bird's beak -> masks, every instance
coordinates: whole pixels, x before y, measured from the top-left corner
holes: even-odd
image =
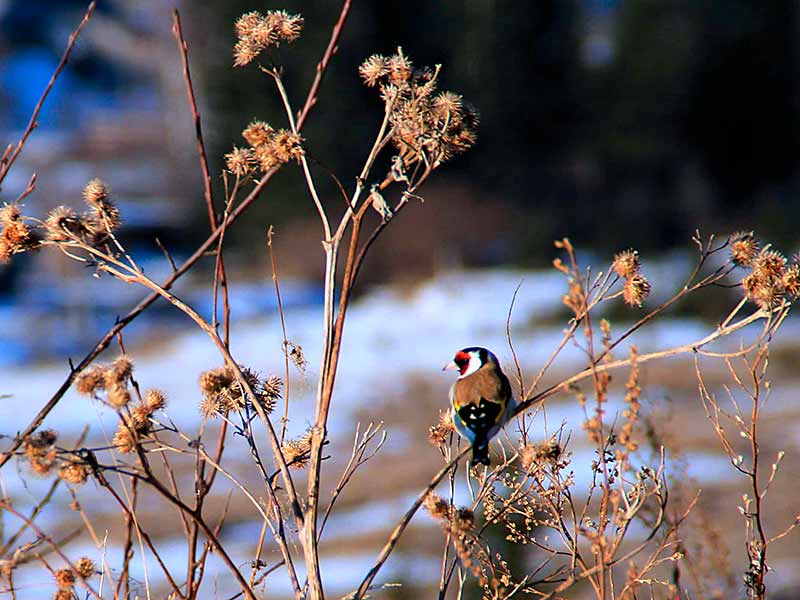
[[[442,368],[443,371],[448,370],[459,370],[459,368],[454,361],[452,361],[446,365]]]

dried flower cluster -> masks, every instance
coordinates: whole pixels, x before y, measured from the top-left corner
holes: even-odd
[[[82,461],[64,460],[57,469],[58,477],[63,480],[74,485],[81,485],[85,483],[90,473],[89,467]]]
[[[55,443],[57,439],[57,435],[55,431],[51,430],[43,430],[26,438],[23,443],[23,450],[30,466],[34,473],[38,475],[46,475],[50,473],[56,461],[56,454]]]
[[[635,346],[631,346],[630,351],[630,371],[628,380],[626,383],[626,389],[625,402],[627,406],[622,413],[623,418],[625,419],[618,435],[618,441],[629,452],[637,451],[638,445],[633,436],[635,426],[639,419],[639,415],[640,405],[639,398],[641,391],[639,384],[638,351]],[[617,452],[617,460],[620,461],[628,458],[620,451]]]
[[[240,411],[251,401],[245,389],[238,380],[235,371],[231,366],[226,366],[203,372],[199,379],[199,385],[203,395],[200,405],[201,414],[208,419],[221,415],[225,415],[230,411]],[[243,366],[241,370],[245,380],[255,395],[256,400],[264,411],[268,414],[273,410],[277,401],[281,398],[283,382],[279,377],[275,376],[262,380],[257,373]]]
[[[38,245],[38,238],[36,234],[25,222],[25,218],[21,213],[18,204],[13,203],[0,208],[0,244],[0,264],[8,263],[12,255],[30,250]]]
[[[281,445],[281,449],[287,464],[290,468],[301,469],[305,467],[310,459],[311,441],[312,435],[310,430],[299,438],[292,440],[288,440]]]
[[[269,11],[263,15],[259,11],[254,11],[243,14],[234,24],[237,41],[234,47],[234,66],[240,67],[249,64],[263,51],[271,47],[276,47],[283,43],[291,43],[300,37],[304,20],[300,15],[290,15],[283,10]]]
[[[485,585],[487,581],[480,564],[488,562],[475,534],[475,516],[472,509],[465,507],[455,507],[432,491],[425,499],[423,506],[433,518],[439,521],[444,533],[450,537],[463,567],[471,571],[474,576],[479,579],[480,585]]]
[[[164,408],[166,401],[164,393],[159,390],[148,390],[145,394],[144,400],[133,405],[128,412],[122,414],[113,439],[113,444],[120,453],[130,453],[135,449],[138,443],[152,431],[153,422],[151,418],[156,411]]]
[[[741,231],[731,235],[729,239],[731,260],[738,266],[744,266],[748,267],[753,266],[753,262],[759,251],[759,243],[752,231]]]
[[[623,292],[623,301],[630,306],[635,306],[640,307],[644,301],[649,295],[651,290],[651,285],[647,279],[640,273],[640,266],[638,252],[632,249],[616,254],[612,266],[612,270],[619,276],[624,279]]]
[[[54,574],[54,578],[58,589],[53,596],[53,600],[72,600],[75,596],[74,588],[78,578],[84,580],[93,576],[95,572],[95,564],[89,557],[81,557],[75,565],[75,570],[68,568],[59,569]]]
[[[731,251],[732,259],[736,264],[745,265],[751,267],[751,272],[741,280],[741,284],[748,298],[762,308],[769,309],[778,306],[784,299],[795,300],[800,296],[800,265],[796,260],[790,265],[786,257],[779,252],[771,249],[769,245],[751,257],[745,255],[740,245],[736,250],[736,245],[746,242],[752,244],[752,250],[748,251],[755,253],[759,247],[753,237],[741,239],[741,234],[737,234],[738,238],[732,245]]]
[[[303,154],[302,137],[286,129],[275,130],[269,125],[261,121],[254,121],[241,133],[250,146],[249,148],[235,148],[225,156],[227,169],[231,173],[240,177],[247,176],[256,168],[265,173],[292,160],[299,160]]]
[[[99,179],[94,179],[84,188],[83,197],[89,208],[87,212],[79,214],[71,208],[60,206],[51,211],[40,225],[33,228],[28,225],[28,221],[37,220],[23,216],[17,203],[3,206],[0,210],[0,264],[8,263],[12,255],[36,248],[45,240],[52,243],[74,245],[82,243],[95,247],[108,241],[109,237],[121,224],[119,211],[110,199],[107,187]]]
[[[545,468],[556,466],[562,458],[563,450],[558,441],[554,438],[539,443],[526,443],[520,450],[520,464],[525,471],[541,470]]]
[[[58,477],[63,480],[74,485],[80,485],[85,483],[91,471],[88,465],[82,460],[65,452],[59,452],[55,446],[57,435],[54,430],[43,430],[26,438],[23,443],[24,454],[32,471],[36,474],[42,476],[48,475],[55,469]]]
[[[95,365],[85,370],[76,377],[76,390],[82,394],[98,398],[98,392],[104,391],[107,403],[118,410],[127,405],[131,398],[128,386],[132,376],[133,364],[129,357],[122,355],[109,365]]]
[[[121,222],[119,210],[109,198],[109,191],[106,185],[98,179],[92,179],[83,190],[83,198],[88,207],[88,211],[80,214],[67,206],[58,206],[48,214],[43,224],[44,236],[49,242],[74,244],[83,243],[96,247],[108,241],[110,235],[121,226]]]
[[[447,444],[450,440],[451,434],[455,432],[455,428],[453,423],[452,416],[450,411],[444,410],[446,411],[440,411],[438,423],[429,428],[429,440],[432,445],[441,448]]]
[[[377,87],[389,113],[389,121],[394,129],[392,141],[405,165],[419,163],[434,168],[471,147],[477,138],[478,115],[474,108],[464,104],[461,96],[451,92],[437,92],[438,67],[434,70],[427,68],[416,69],[399,48],[397,54],[389,57],[374,55],[368,58],[359,68],[360,75],[368,87]]]

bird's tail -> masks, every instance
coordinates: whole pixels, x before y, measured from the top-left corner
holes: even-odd
[[[474,466],[481,464],[488,466],[491,464],[488,453],[489,447],[488,440],[476,440],[472,448],[472,452],[471,465]]]

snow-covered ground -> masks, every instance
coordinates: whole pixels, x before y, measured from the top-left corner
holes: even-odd
[[[461,346],[480,345],[494,349],[509,372],[512,360],[506,337],[506,318],[515,289],[521,284],[510,323],[515,347],[526,369],[538,369],[562,339],[566,314],[560,300],[566,285],[560,273],[495,270],[447,273],[411,289],[376,288],[355,302],[348,314],[330,429],[331,439],[347,444],[352,435],[357,413],[377,398],[403,396],[414,377],[446,389],[453,375],[440,369]],[[183,430],[195,431],[200,423],[198,374],[223,362],[213,344],[187,320],[183,333],[162,332],[156,327],[138,334],[137,339],[147,338],[147,346],[129,349],[136,366],[135,374],[142,386],[163,389],[168,396],[170,418]],[[270,283],[232,288],[233,310],[232,352],[238,361],[262,373],[283,375],[282,334]],[[320,357],[321,309],[317,287],[295,282],[283,283],[289,340],[301,346],[309,364],[304,375],[292,369],[290,433],[301,433],[311,421],[316,378]],[[11,434],[23,428],[69,373],[67,364],[52,364],[0,367],[0,394],[10,395],[0,401],[2,433]],[[116,425],[116,415],[70,390],[44,423],[68,438],[74,438],[87,423],[110,436]],[[382,501],[334,513],[325,537],[354,535],[395,521],[410,503],[411,495],[403,494],[390,502]],[[655,323],[626,343],[636,343],[640,352],[698,341],[714,327],[697,320],[673,318]],[[323,561],[331,588],[346,592],[366,570],[375,556],[370,550],[362,556],[326,557]],[[716,452],[694,452],[688,455],[689,474],[712,484],[729,476],[727,462]],[[412,556],[404,555],[392,558],[383,581],[410,571],[424,581],[438,576],[438,568],[424,573],[429,564]],[[575,403],[555,403],[546,409],[550,430],[564,423],[577,430],[583,414]],[[3,481],[9,493],[32,501],[45,482],[34,481],[26,488],[12,476]],[[570,343],[559,357],[556,369],[581,368],[586,357]],[[576,473],[587,473],[594,451],[578,442],[573,449]],[[207,297],[188,295],[204,314],[210,309]],[[622,407],[621,398],[613,395],[607,408],[610,415]],[[208,569],[225,580],[225,569],[214,561]],[[43,528],[59,517],[53,512],[41,515]],[[168,554],[168,562],[183,563],[182,553]],[[236,544],[244,560],[252,545]],[[144,578],[140,562],[132,566],[135,577]],[[150,563],[148,576],[158,581],[158,570]],[[589,481],[578,476],[577,489],[585,489]],[[110,361],[117,353],[114,349],[103,358]],[[623,344],[617,355],[625,356],[627,344]],[[246,455],[232,448],[230,456]],[[420,422],[419,427],[426,431],[430,423]],[[277,590],[281,591],[280,576],[276,576]],[[380,414],[380,405],[370,414]],[[739,336],[728,344],[739,344]]]

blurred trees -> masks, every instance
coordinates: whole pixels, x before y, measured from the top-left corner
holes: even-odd
[[[347,187],[359,169],[382,105],[358,80],[357,65],[373,52],[392,53],[399,44],[417,65],[443,64],[442,88],[455,90],[479,108],[482,118],[476,150],[456,159],[445,177],[453,190],[469,188],[478,200],[510,216],[507,226],[486,233],[481,243],[505,242],[491,260],[543,263],[553,238],[569,234],[602,250],[631,244],[646,250],[682,245],[695,227],[724,233],[745,225],[789,248],[797,242],[792,223],[797,207],[800,124],[798,5],[795,0],[622,1],[616,0],[466,0],[462,2],[389,0],[354,3],[345,34],[305,133],[325,196],[331,204],[341,200],[325,168],[333,170]],[[254,68],[232,68],[233,20],[244,11],[280,7],[306,17],[302,40],[277,52],[276,61],[285,67],[288,89],[296,106],[302,102],[341,5],[330,0],[293,0],[265,3],[248,0],[217,0],[182,3],[214,169],[222,168],[222,155],[241,142],[240,132],[254,117],[284,126],[282,111],[272,97],[271,80]],[[280,175],[249,226],[260,228],[308,214],[304,188],[297,170],[287,169]],[[455,222],[466,216],[455,195],[429,189],[429,199],[447,205]],[[11,2],[0,22],[6,31],[17,29],[19,18],[30,18],[22,3]],[[205,230],[204,212],[191,195],[199,229]],[[170,48],[169,23],[158,26]],[[141,13],[116,11],[113,18],[132,18]]]
[[[697,3],[690,0],[617,2],[609,0],[519,2],[479,0],[453,3],[390,0],[355,4],[339,56],[307,133],[313,154],[345,177],[355,172],[369,127],[379,117],[379,103],[357,82],[356,65],[372,52],[390,52],[400,44],[417,64],[444,64],[443,84],[460,92],[480,109],[482,120],[477,150],[458,160],[448,176],[467,180],[487,202],[508,203],[525,212],[525,221],[495,235],[516,235],[521,242],[509,258],[524,261],[547,254],[551,238],[567,234],[592,242],[599,248],[616,249],[621,242],[648,249],[680,245],[696,226],[723,232],[747,223],[786,245],[796,241],[788,223],[796,202],[800,108],[798,104],[798,10],[796,2],[716,1]],[[214,71],[206,83],[219,125],[215,139],[217,153],[226,150],[244,124],[241,114],[280,119],[277,106],[264,106],[262,93],[269,82],[252,69],[245,73],[231,70],[228,33],[217,31],[219,23],[230,23],[238,13],[262,6],[242,1],[211,3],[201,19],[215,45],[207,54]],[[326,0],[282,3],[288,10],[302,12],[308,21],[303,41],[281,55],[298,95],[324,45],[338,7]],[[292,213],[298,202],[281,202],[282,212]]]

